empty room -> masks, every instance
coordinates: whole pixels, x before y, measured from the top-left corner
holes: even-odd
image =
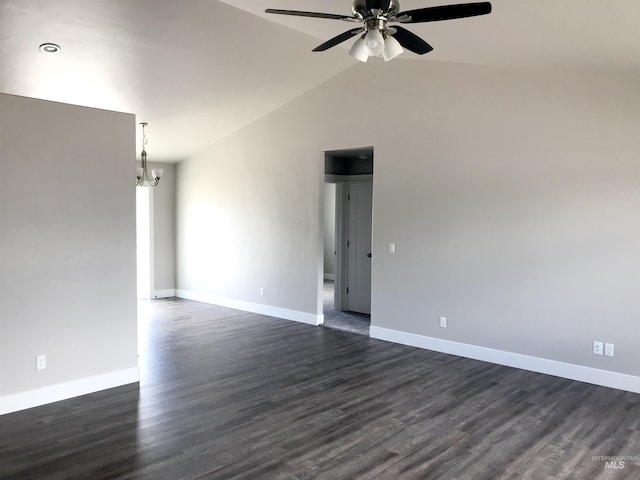
[[[0,479],[526,479],[640,479],[640,43],[637,38],[640,4],[635,0],[501,0],[452,4],[435,0],[271,0],[263,3],[234,0],[0,0]]]

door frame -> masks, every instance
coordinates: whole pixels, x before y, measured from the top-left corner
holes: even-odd
[[[136,271],[137,278],[136,282],[137,300],[154,298],[154,245],[153,236],[154,232],[153,223],[153,189],[149,187],[144,187],[136,186]],[[144,195],[144,205],[141,212],[138,197]],[[144,283],[144,291],[140,292],[141,283]]]
[[[347,190],[347,183],[368,182],[373,183],[373,174],[363,172],[356,175],[334,175],[326,173],[326,162],[328,154],[339,152],[353,152],[360,161],[365,158],[361,156],[363,150],[368,151],[373,155],[375,146],[366,146],[364,147],[351,147],[340,149],[324,149],[319,152],[318,161],[318,189],[319,193],[318,224],[317,289],[317,325],[322,325],[324,321],[324,253],[325,217],[324,213],[325,201],[325,183],[336,183],[336,213],[335,217],[336,245],[336,269],[334,305],[336,309],[346,310],[346,290],[348,282],[348,272],[347,267],[348,257],[345,252],[348,233],[346,220],[348,215]],[[374,222],[374,211],[372,211],[372,225]],[[339,213],[344,211],[344,216]]]
[[[336,271],[334,287],[334,305],[336,310],[346,310],[347,306],[347,296],[346,289],[348,285],[348,257],[346,244],[348,237],[348,182],[336,182],[336,207],[335,218],[336,224],[335,228],[336,262]]]

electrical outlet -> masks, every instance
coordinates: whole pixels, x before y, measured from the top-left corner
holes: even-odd
[[[264,289],[262,286],[260,289],[260,296],[264,296]]]
[[[37,370],[41,370],[46,369],[46,355],[38,355],[36,358],[36,366]]]
[[[442,316],[439,319],[441,329],[442,328],[447,328],[447,318]]]
[[[603,355],[603,342],[599,341],[594,341],[593,344],[593,354],[596,355]]]
[[[396,252],[396,244],[394,243],[389,243],[389,248],[388,250],[390,254],[395,254]]]
[[[604,350],[604,354],[605,356],[614,357],[614,344],[610,343],[605,343]]]

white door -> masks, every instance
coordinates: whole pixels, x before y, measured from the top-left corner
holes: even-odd
[[[350,183],[348,189],[348,242],[347,253],[348,261],[347,310],[360,313],[370,314],[371,308],[371,280],[372,212],[372,182],[363,182],[361,183]]]

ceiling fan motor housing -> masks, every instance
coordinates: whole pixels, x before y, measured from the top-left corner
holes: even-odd
[[[378,15],[383,15],[386,17],[392,16],[399,12],[400,7],[398,0],[388,0],[389,6],[386,10],[383,8],[388,1],[382,0],[354,0],[352,8],[352,12],[355,17],[361,20],[364,20]],[[383,10],[381,12],[377,12],[379,10]],[[376,11],[376,14],[372,12]]]

